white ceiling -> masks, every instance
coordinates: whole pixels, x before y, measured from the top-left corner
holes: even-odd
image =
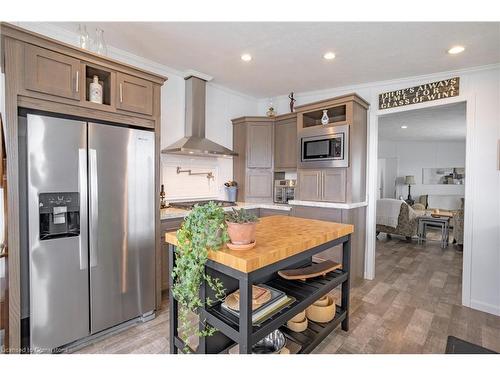
[[[232,89],[260,98],[276,96],[292,91],[301,92],[432,73],[500,62],[500,23],[457,22],[437,23],[393,23],[349,23],[333,22],[329,23],[293,22],[284,23],[242,22],[236,23],[204,22],[190,23],[144,22],[98,23],[86,23],[91,31],[97,26],[104,29],[106,43],[181,71],[192,69],[214,77],[214,82]],[[447,49],[456,44],[466,45],[466,52],[453,56],[446,53]],[[239,60],[242,53],[250,53],[254,58],[249,64]],[[72,31],[77,31],[77,23],[58,23],[62,27]],[[332,51],[337,55],[333,61],[326,61],[322,57],[326,51]]]
[[[402,141],[464,141],[466,136],[466,103],[457,103],[455,104],[445,105],[415,110],[411,110],[387,115],[379,118],[379,140]],[[401,128],[402,125],[407,125],[406,129]]]

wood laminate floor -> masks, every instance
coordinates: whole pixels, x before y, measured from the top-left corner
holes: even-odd
[[[414,239],[411,244],[394,236],[391,241],[381,235],[381,239],[377,241],[376,264],[376,278],[371,281],[366,280],[351,290],[351,311],[350,332],[344,332],[339,328],[334,331],[315,349],[315,353],[444,353],[447,337],[451,335],[495,351],[500,352],[500,317],[474,310],[461,306],[462,254],[452,245],[445,249],[441,249],[438,242],[429,241],[425,244],[419,246]],[[164,308],[153,321],[138,325],[89,345],[76,353],[169,353],[168,334],[168,306],[165,300]]]

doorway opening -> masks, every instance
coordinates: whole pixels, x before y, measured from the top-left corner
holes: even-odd
[[[444,306],[462,305],[463,242],[464,232],[466,157],[466,136],[467,130],[466,101],[397,112],[378,117],[378,143],[375,259],[376,278],[386,280],[389,285],[397,290],[404,290],[414,300],[434,301]]]

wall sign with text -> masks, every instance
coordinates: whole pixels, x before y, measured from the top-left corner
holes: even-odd
[[[412,87],[379,94],[379,109],[386,109],[436,100],[459,96],[459,77],[452,78]]]

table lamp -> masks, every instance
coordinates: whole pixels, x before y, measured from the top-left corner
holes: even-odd
[[[415,178],[413,175],[412,175],[405,176],[405,178],[404,182],[408,185],[408,196],[406,202],[411,205],[415,204],[414,203],[414,201],[411,196],[411,185],[417,183],[415,182]]]

